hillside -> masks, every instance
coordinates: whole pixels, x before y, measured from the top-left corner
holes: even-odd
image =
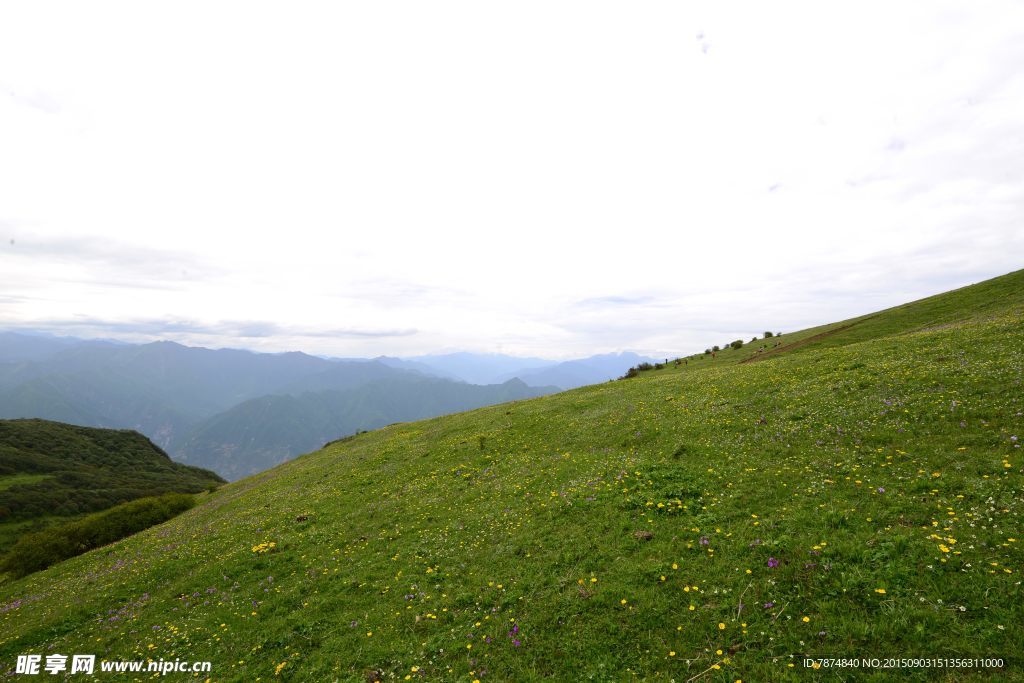
[[[401,377],[343,390],[310,391],[296,395],[273,395],[247,401],[207,420],[194,429],[183,443],[175,444],[175,452],[180,461],[215,469],[229,479],[235,479],[261,471],[319,447],[329,441],[396,422],[420,419],[511,401],[539,396],[557,391],[556,387],[529,387],[521,381],[513,380],[497,385],[472,385],[440,379]]]
[[[1024,271],[1016,271],[986,281],[865,315],[780,336],[746,343],[739,349],[724,348],[711,363],[717,365],[763,361],[781,354],[842,346],[883,337],[905,335],[929,331],[969,320],[977,321],[1015,310],[1024,302]],[[692,361],[712,361],[706,354],[695,354],[688,358]]]
[[[836,680],[836,674],[805,670],[803,657],[999,657],[1004,668],[861,670],[858,680],[1024,680],[1018,647],[1024,638],[1024,608],[1021,603],[1024,398],[1024,270],[986,283],[836,325],[784,335],[772,352],[756,353],[763,342],[647,372],[631,379],[360,434],[212,493],[200,506],[159,527],[0,587],[0,661],[28,652],[95,652],[100,659],[185,659],[213,661],[212,680],[641,680],[712,681]]]
[[[41,420],[0,420],[0,555],[6,550],[17,536],[27,530],[91,512],[96,512],[133,499],[171,492],[199,492],[224,482],[212,472],[172,462],[166,454],[145,437],[135,432],[88,428]]]

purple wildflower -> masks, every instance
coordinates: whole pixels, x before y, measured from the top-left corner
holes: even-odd
[[[515,647],[519,647],[521,644],[520,640],[516,637],[519,632],[519,628],[518,623],[514,623],[512,629],[508,633],[508,637],[511,638]]]
[[[778,566],[779,562],[776,558],[772,557],[771,556],[768,560],[767,564],[769,568],[774,568]]]

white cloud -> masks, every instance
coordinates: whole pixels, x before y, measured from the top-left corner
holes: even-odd
[[[162,7],[125,3],[3,6],[0,17],[0,325],[83,319],[124,325],[163,319],[206,325],[206,343],[353,355],[404,354],[456,348],[570,356],[621,348],[678,353],[771,328],[793,329],[887,306],[1021,267],[1024,197],[1024,7],[1017,3],[824,6],[819,3],[682,4],[405,2],[301,5],[179,3]],[[246,338],[229,321],[274,321],[276,334]],[[416,332],[392,336],[318,336],[331,330]],[[169,328],[167,337],[186,340],[196,331]]]

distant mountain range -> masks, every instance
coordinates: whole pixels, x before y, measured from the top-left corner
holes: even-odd
[[[466,382],[476,384],[489,384],[502,382],[526,372],[555,365],[558,361],[510,356],[501,354],[483,354],[464,352],[457,352],[441,355],[424,355],[410,358],[406,360],[438,376],[454,377]]]
[[[138,430],[179,460],[208,468],[232,480],[265,469],[334,439],[399,421],[421,419],[550,393],[619,377],[631,366],[649,359],[630,353],[605,355],[565,362],[491,354],[457,353],[406,358],[346,359],[322,358],[298,352],[272,354],[226,349],[212,350],[163,341],[145,344],[130,344],[0,331],[0,418],[43,418],[77,425]]]
[[[452,378],[475,384],[494,384],[517,378],[531,386],[555,386],[564,390],[602,382],[622,376],[629,368],[643,362],[656,362],[656,360],[630,352],[597,355],[582,359],[561,362],[536,358],[527,358],[496,354],[479,354],[463,352],[441,355],[428,355],[399,359],[381,357],[375,360],[397,367],[412,369],[439,377]]]
[[[514,375],[530,386],[539,386],[552,385],[567,389],[599,383],[620,377],[630,368],[643,362],[656,362],[655,359],[646,357],[630,352],[597,355],[582,359],[562,362],[556,364],[533,369],[524,369]]]

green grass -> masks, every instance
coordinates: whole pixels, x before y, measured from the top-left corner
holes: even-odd
[[[24,653],[82,652],[108,659],[209,659],[216,681],[445,680],[674,680],[678,681],[893,680],[1024,680],[1018,648],[1024,638],[1022,492],[1024,421],[1024,276],[1022,272],[941,298],[882,313],[859,332],[855,326],[757,362],[739,363],[745,351],[552,396],[364,433],[202,497],[198,507],[158,527],[0,587],[0,662]],[[1003,657],[1008,667],[1000,671],[913,669],[838,674],[802,668],[804,655],[859,657]]]
[[[48,479],[53,475],[45,474],[22,474],[13,474],[5,476],[0,476],[0,491],[16,486],[39,483]]]

